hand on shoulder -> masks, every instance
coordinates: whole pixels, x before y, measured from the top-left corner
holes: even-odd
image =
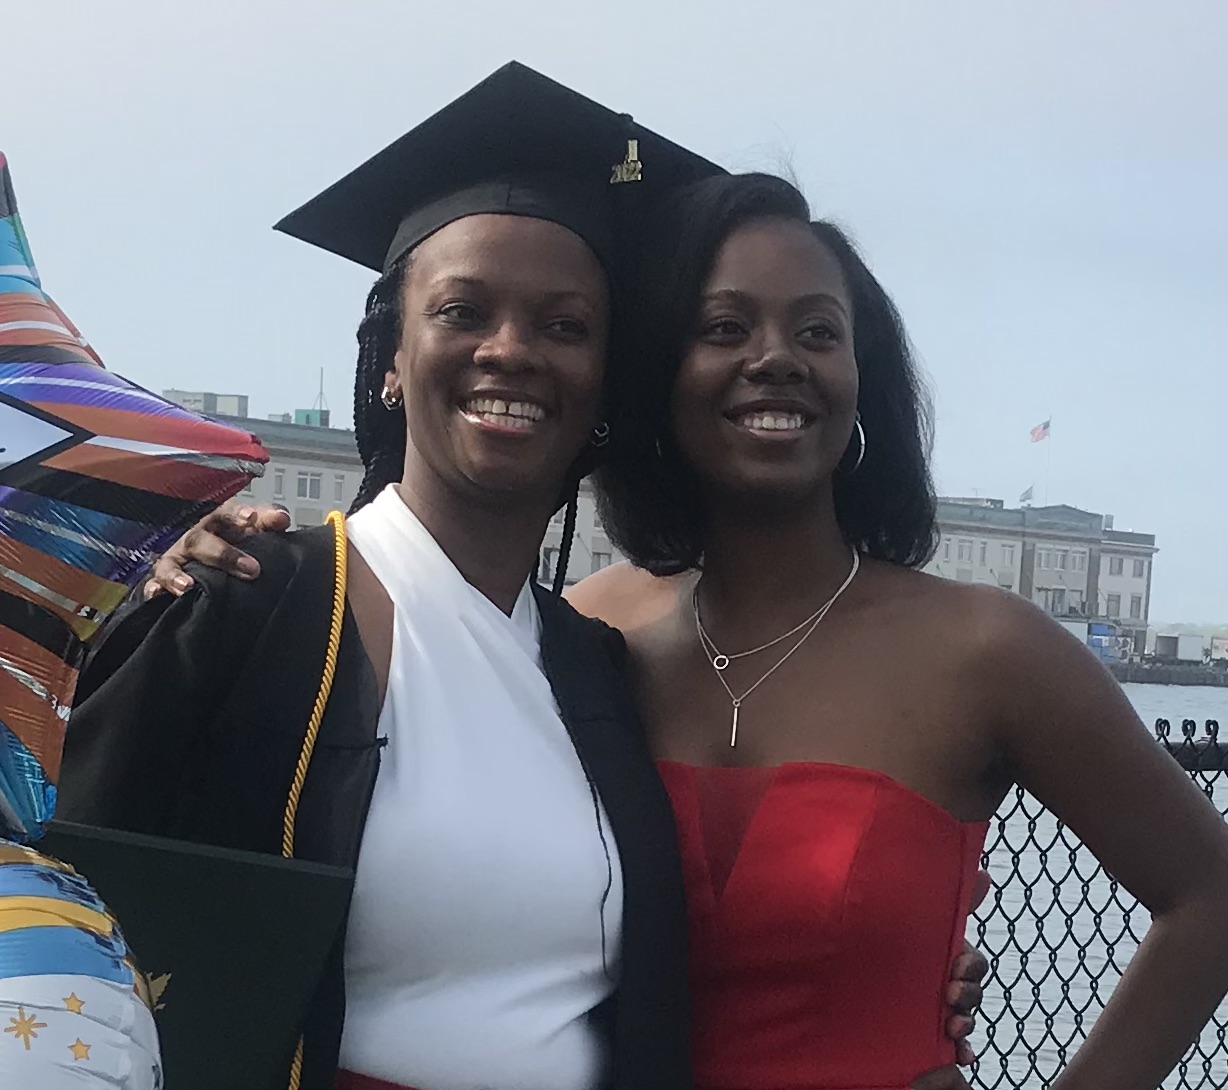
[[[259,562],[236,546],[259,533],[288,531],[291,525],[289,513],[283,508],[274,505],[248,506],[223,506],[206,516],[184,534],[158,560],[144,589],[144,598],[149,599],[165,592],[178,597],[192,588],[194,581],[184,568],[194,562],[242,580],[255,580],[260,574]]]

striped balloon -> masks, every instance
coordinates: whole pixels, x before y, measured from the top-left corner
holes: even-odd
[[[36,838],[53,813],[63,737],[79,671],[90,639],[149,569],[154,559],[190,525],[259,476],[268,457],[254,436],[191,413],[108,372],[83,337],[42,288],[16,206],[7,161],[0,152],[0,834]]]

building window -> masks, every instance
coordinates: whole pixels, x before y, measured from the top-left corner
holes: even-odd
[[[317,500],[321,498],[322,484],[322,474],[318,472],[299,472],[297,478],[297,496],[301,499],[313,499]]]
[[[1133,574],[1135,578],[1143,578],[1146,574],[1146,561],[1141,559],[1135,559],[1133,563]]]
[[[541,560],[539,580],[544,583],[550,583],[554,580],[560,552],[559,547],[544,547],[541,552]]]
[[[988,543],[984,541],[980,542],[979,561],[980,566],[985,567],[988,563],[987,557]]]
[[[274,470],[273,481],[273,499],[280,499],[284,498],[285,490],[284,485],[285,473],[284,469],[278,468]]]
[[[1143,600],[1142,595],[1135,594],[1131,596],[1130,603],[1130,619],[1141,619],[1142,613]]]
[[[1002,545],[1002,562],[1004,566],[1013,568],[1015,561],[1015,545]]]
[[[1119,576],[1123,574],[1124,559],[1121,557],[1111,557],[1109,563],[1109,574]]]
[[[951,543],[950,539],[943,539],[943,557],[944,561],[951,561]]]
[[[344,474],[336,474],[334,478],[334,502],[340,503],[344,500],[345,480]]]
[[[1067,593],[1066,588],[1056,587],[1052,589],[1051,610],[1052,614],[1056,616],[1064,616],[1067,612]]]
[[[1071,553],[1071,570],[1075,572],[1085,572],[1087,567],[1087,552],[1075,551]]]
[[[1118,594],[1109,594],[1107,597],[1106,613],[1108,617],[1113,618],[1120,617],[1121,603],[1121,596]]]
[[[971,540],[960,540],[958,544],[958,552],[957,557],[958,561],[963,562],[971,563],[973,543]]]
[[[1069,562],[1069,550],[1064,549],[1060,549],[1055,551],[1055,569],[1063,571],[1068,570]]]
[[[611,562],[612,557],[611,553],[605,552],[592,552],[592,571],[595,573],[609,566]]]
[[[1036,568],[1046,570],[1052,568],[1052,554],[1050,550],[1045,549],[1037,550],[1037,555]]]

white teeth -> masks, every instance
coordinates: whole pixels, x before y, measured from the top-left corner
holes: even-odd
[[[534,422],[542,420],[546,414],[543,407],[535,403],[524,401],[507,401],[500,398],[470,398],[464,405],[464,411],[495,423],[517,427],[527,427]]]
[[[505,414],[479,412],[472,414],[485,422],[496,424],[507,428],[523,430],[532,427],[533,421],[526,418],[510,416]]]
[[[741,426],[754,430],[779,430],[784,431],[801,429],[805,423],[804,417],[800,414],[789,414],[777,412],[756,412],[747,414],[741,417],[738,422]]]

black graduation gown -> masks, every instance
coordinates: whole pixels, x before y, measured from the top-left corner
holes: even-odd
[[[324,666],[334,583],[333,530],[326,526],[298,533],[266,536],[249,543],[262,565],[261,578],[250,584],[194,567],[195,588],[181,599],[162,596],[118,619],[96,649],[82,677],[65,747],[58,813],[65,820],[276,854],[282,850],[283,813]],[[617,843],[625,883],[619,987],[594,1016],[608,1040],[611,1063],[606,1090],[685,1090],[690,1084],[684,897],[672,814],[622,677],[623,637],[535,586],[541,616],[543,664],[571,739],[598,790]],[[376,677],[347,604],[333,685],[298,806],[295,857],[354,868],[382,750]],[[344,1013],[341,941],[337,942],[304,1030],[303,1090],[332,1090]]]

